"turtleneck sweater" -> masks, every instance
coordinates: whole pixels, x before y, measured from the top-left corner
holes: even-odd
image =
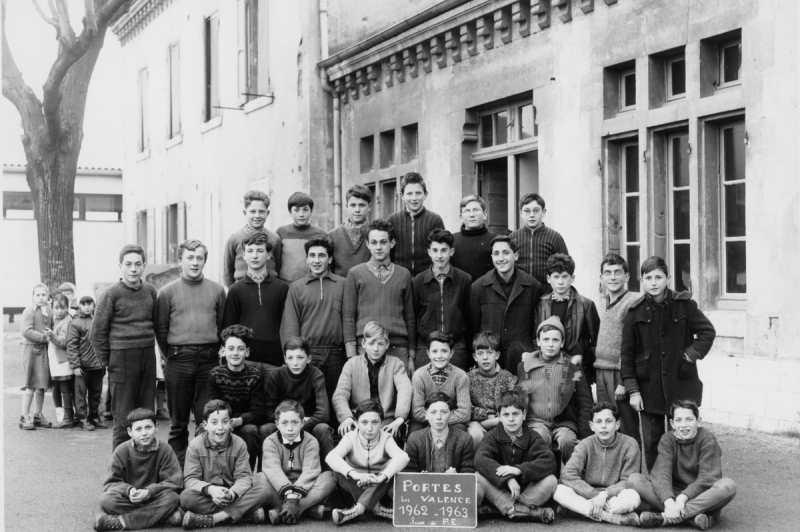
[[[451,265],[469,274],[474,282],[494,268],[491,258],[491,241],[499,235],[488,230],[488,226],[484,225],[477,229],[469,229],[462,224],[461,231],[454,234],[454,246],[455,252],[451,259]]]
[[[222,285],[202,277],[198,279],[190,279],[182,276],[159,289],[157,300],[157,314],[155,326],[156,338],[162,353],[166,353],[169,346],[216,344],[221,330],[226,297]]]
[[[295,374],[285,365],[276,370],[271,372],[266,384],[266,408],[267,422],[276,423],[275,412],[278,405],[285,400],[295,400],[303,407],[305,417],[309,418],[303,427],[305,431],[311,432],[318,423],[328,423],[329,417],[328,398],[325,385],[325,376],[321,370],[309,364],[299,374]]]
[[[721,450],[714,435],[705,428],[699,427],[695,437],[685,440],[677,439],[673,431],[668,432],[662,436],[659,445],[657,458],[651,474],[655,493],[662,502],[684,493],[690,501],[710,488],[722,478]]]

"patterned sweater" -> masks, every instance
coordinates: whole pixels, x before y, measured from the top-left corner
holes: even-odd
[[[289,445],[284,443],[280,432],[275,432],[263,442],[263,471],[275,490],[283,497],[288,491],[292,491],[302,496],[306,496],[321,472],[319,445],[316,439],[308,433],[301,431],[297,439]]]
[[[207,396],[206,402],[215,399],[221,399],[229,403],[232,409],[231,417],[241,417],[243,425],[253,424],[258,425],[265,423],[265,387],[261,371],[247,365],[239,372],[231,371],[227,365],[214,367],[209,373]]]
[[[503,391],[514,391],[518,379],[508,371],[503,370],[496,366],[497,371],[487,376],[477,367],[473,368],[468,374],[470,396],[472,405],[472,414],[471,421],[484,421],[492,414],[497,415],[497,404]]]
[[[310,225],[303,227],[298,227],[292,224],[279,227],[276,231],[281,240],[282,250],[278,277],[290,284],[306,275],[308,269],[306,263],[306,255],[304,247],[305,242],[315,236],[325,236],[326,232],[322,229],[316,226]]]
[[[594,365],[595,369],[614,370],[620,370],[621,341],[625,315],[630,307],[641,297],[641,293],[631,292],[626,292],[622,297],[617,299],[610,308],[606,297],[606,310],[601,313],[601,321],[595,349],[595,361]]]
[[[546,264],[547,260],[552,254],[559,253],[568,254],[567,247],[561,235],[554,230],[547,227],[542,223],[540,227],[535,230],[531,230],[526,226],[512,232],[510,236],[516,241],[519,248],[519,260],[515,265],[535,278],[544,286],[548,287]]]
[[[424,406],[427,396],[435,392],[443,392],[456,401],[456,409],[452,411],[449,424],[467,423],[470,419],[472,412],[472,406],[470,397],[469,380],[466,373],[462,369],[449,365],[447,380],[441,385],[437,386],[432,379],[429,370],[430,364],[426,364],[415,371],[412,380],[413,393],[412,398],[412,411],[413,419],[420,422],[426,422]]]

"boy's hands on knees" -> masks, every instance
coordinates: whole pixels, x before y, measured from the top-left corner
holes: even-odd
[[[608,497],[606,491],[601,491],[598,495],[590,500],[591,504],[590,517],[595,520],[600,520],[600,514],[604,509],[606,505]]]
[[[625,398],[625,389],[624,385],[620,384],[616,386],[615,393],[615,399],[618,401],[623,401]]]
[[[356,424],[355,420],[351,417],[342,422],[339,427],[338,430],[340,436],[343,436],[356,428]]]
[[[636,392],[630,396],[629,402],[633,410],[638,412],[643,410],[643,403],[642,398],[640,393]]]
[[[664,515],[665,518],[668,522],[668,524],[672,524],[677,523],[681,521],[682,517],[683,510],[682,505],[679,505],[676,500],[671,498],[665,501],[664,506],[665,506]]]
[[[508,465],[504,465],[497,468],[496,471],[497,476],[520,476],[522,473],[520,469],[516,467]]]
[[[225,506],[230,503],[233,499],[233,494],[226,488],[218,486],[209,486],[207,490],[208,495],[211,497],[213,502],[219,506]]]
[[[388,424],[381,429],[382,431],[391,433],[393,437],[397,437],[398,434],[401,427],[403,426],[404,420],[403,418],[397,418],[392,423]]]
[[[516,501],[521,493],[521,488],[519,484],[515,478],[511,478],[508,482],[508,488],[511,494],[512,499]]]
[[[129,500],[133,503],[142,503],[146,501],[150,496],[150,492],[146,489],[134,489],[136,488],[130,490],[129,495]]]
[[[238,418],[233,418],[230,420],[230,424],[231,428],[237,428],[241,426],[243,422],[241,417],[236,417]]]
[[[295,524],[299,519],[300,513],[299,502],[299,498],[286,498],[284,501],[280,509],[280,514],[281,522],[288,524]]]

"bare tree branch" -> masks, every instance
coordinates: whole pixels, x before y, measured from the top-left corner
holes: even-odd
[[[59,39],[63,48],[70,48],[75,42],[75,33],[71,25],[68,7],[66,0],[56,0],[56,4],[58,12],[58,22],[60,26],[60,35]]]
[[[46,15],[39,5],[38,0],[31,0],[38,13],[43,20],[50,25],[56,28],[57,32],[60,30],[58,23],[54,20]]]
[[[84,0],[85,11],[84,24],[85,28],[89,30],[94,34],[98,33],[97,32],[97,25],[95,9],[93,0]]]

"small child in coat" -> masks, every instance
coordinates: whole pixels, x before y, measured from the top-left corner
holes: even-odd
[[[99,406],[102,393],[105,370],[98,360],[93,346],[89,339],[93,318],[95,304],[93,299],[89,296],[83,296],[79,302],[79,310],[70,323],[67,341],[67,352],[69,363],[75,378],[75,389],[76,421],[84,431],[92,431],[96,428],[106,429],[108,425],[99,418]]]
[[[59,293],[54,295],[52,308],[54,316],[53,334],[50,339],[50,344],[48,348],[48,354],[53,403],[56,408],[56,424],[51,428],[60,429],[72,428],[75,420],[73,404],[73,374],[69,364],[66,348],[68,332],[72,318],[69,312],[69,298],[63,294]]]
[[[53,333],[51,329],[53,325],[53,312],[48,305],[48,287],[43,284],[37,284],[33,290],[33,304],[24,310],[21,317],[22,341],[23,346],[22,355],[24,379],[23,390],[22,410],[19,425],[20,429],[27,430],[34,430],[38,428],[49,428],[53,425],[42,414],[45,390],[49,385],[50,378],[48,358],[48,345]],[[31,404],[34,400],[35,395],[34,416],[30,415]]]

